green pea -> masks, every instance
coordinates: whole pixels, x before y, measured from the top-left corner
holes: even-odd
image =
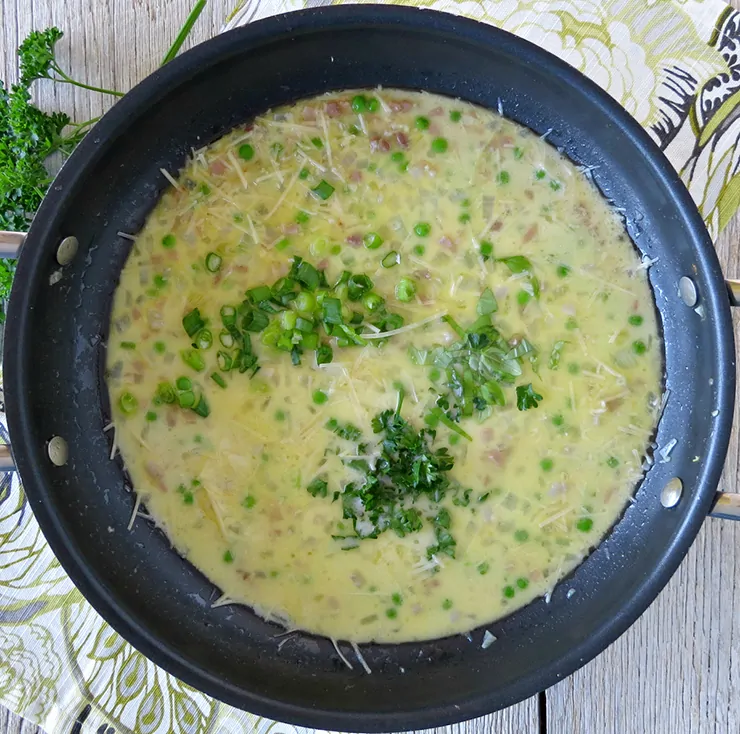
[[[176,239],[175,235],[170,233],[170,234],[165,235],[162,239],[161,243],[164,248],[170,249],[174,247],[176,243]]]
[[[324,392],[320,390],[316,390],[313,394],[313,402],[318,405],[322,405],[328,401],[328,395]]]
[[[525,589],[528,587],[529,583],[528,579],[522,577],[522,578],[517,579],[516,584],[520,589]]]
[[[425,249],[424,245],[419,244],[419,245],[414,246],[413,250],[415,254],[419,256],[423,256],[425,253]]]
[[[540,464],[541,468],[544,472],[549,472],[553,469],[554,463],[551,458],[546,458],[541,460]]]
[[[639,315],[633,315],[629,317],[628,321],[630,325],[635,326],[639,326],[643,324],[643,317]]]
[[[448,610],[452,608],[453,604],[452,600],[448,598],[443,601],[442,606],[443,610]]]
[[[439,154],[445,153],[448,149],[448,142],[446,138],[442,137],[438,137],[433,140],[431,144],[432,151]]]
[[[154,346],[154,351],[159,354],[164,354],[166,350],[166,346],[164,342],[160,341],[158,341],[154,343],[153,348]]]
[[[367,107],[366,98],[362,95],[357,95],[352,98],[351,105],[354,112],[359,113],[366,111]]]
[[[606,461],[607,465],[611,468],[615,468],[619,465],[619,461],[616,457],[612,456]]]
[[[516,591],[514,587],[512,586],[508,586],[504,587],[503,592],[504,597],[508,599],[512,599],[515,595]]]
[[[156,413],[152,411],[148,411],[145,416],[146,421],[151,422],[153,422],[157,420],[157,415]]]
[[[632,348],[635,354],[642,355],[647,351],[647,347],[645,343],[641,340],[637,340],[632,343]]]
[[[576,524],[577,529],[582,532],[588,532],[592,529],[593,525],[593,519],[586,517],[579,519]]]
[[[458,122],[460,121],[462,117],[462,113],[460,111],[456,110],[451,110],[453,111],[450,111],[449,117],[452,122]]]
[[[394,605],[399,606],[403,605],[403,599],[401,595],[401,594],[396,592],[392,594],[391,598]]]
[[[483,240],[480,244],[479,250],[480,254],[484,259],[488,259],[492,257],[493,253],[493,245],[488,241]]]
[[[417,236],[422,237],[427,237],[431,232],[431,225],[426,222],[418,222],[414,227],[414,231]]]
[[[520,290],[517,294],[517,301],[520,306],[525,306],[531,299],[531,294],[524,290]]]
[[[427,130],[430,126],[430,121],[427,117],[423,116],[418,116],[415,121],[415,125],[417,129],[422,130]]]
[[[246,161],[251,160],[254,156],[255,152],[253,146],[247,143],[245,143],[239,147],[238,152],[239,157]]]
[[[398,612],[396,608],[390,608],[386,610],[386,616],[390,619],[394,619],[398,616]]]
[[[568,276],[570,272],[570,268],[569,267],[564,265],[561,265],[557,267],[557,274],[559,277],[564,278]]]
[[[518,542],[526,542],[529,538],[529,532],[523,529],[515,530],[514,537]]]
[[[552,417],[552,421],[553,425],[558,426],[562,426],[564,422],[564,417],[560,414],[556,414],[556,415]]]
[[[367,111],[373,113],[378,111],[380,104],[377,98],[372,97],[366,100],[366,105]]]

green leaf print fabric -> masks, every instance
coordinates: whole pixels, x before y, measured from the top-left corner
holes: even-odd
[[[716,237],[740,206],[740,13],[715,0],[425,0],[416,5],[471,17],[511,31],[549,50],[593,79],[629,111],[663,150],[682,177],[697,204],[712,236]],[[33,517],[16,474],[9,474],[0,479],[0,703],[42,726],[48,733],[136,734],[266,732],[289,734],[299,728],[267,720],[226,706],[193,689],[156,667],[113,632],[82,598],[51,553]],[[235,9],[225,27],[230,28],[282,12],[331,4],[330,0],[251,0]],[[0,424],[0,440],[8,439]]]

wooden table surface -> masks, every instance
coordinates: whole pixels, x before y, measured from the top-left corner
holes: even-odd
[[[709,519],[673,580],[636,624],[596,660],[545,693],[502,712],[448,729],[456,734],[738,734],[740,730],[740,582],[740,523]],[[0,0],[0,75],[9,83],[17,76],[14,50],[29,31],[57,24],[66,34],[57,46],[63,68],[91,84],[125,91],[153,70],[166,51],[190,9],[194,0]],[[40,102],[69,112],[73,119],[85,120],[102,113],[111,102],[108,98],[66,86],[37,82],[36,93]],[[211,0],[189,39],[189,46],[215,35],[236,0]],[[716,245],[727,277],[740,278],[740,226],[737,216]],[[740,464],[738,433],[734,430],[720,489],[737,492]],[[34,734],[41,730],[0,707],[0,734]],[[737,407],[734,426],[739,424]]]

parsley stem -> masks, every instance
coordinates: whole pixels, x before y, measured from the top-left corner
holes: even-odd
[[[161,62],[161,67],[173,60],[180,50],[186,39],[206,5],[208,0],[199,0],[195,5],[186,19],[182,27],[175,40]]]
[[[120,97],[124,96],[124,93],[117,91],[86,84],[73,79],[67,74],[55,63],[50,66],[59,76],[60,78],[51,77],[53,81],[70,84],[78,87],[92,91],[115,96]]]

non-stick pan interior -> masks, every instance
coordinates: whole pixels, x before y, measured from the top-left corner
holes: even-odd
[[[309,725],[350,730],[395,730],[448,723],[501,708],[552,684],[601,651],[642,612],[677,566],[707,511],[720,472],[728,437],[734,385],[733,341],[721,273],[702,222],[675,174],[635,122],[578,73],[527,43],[487,26],[427,11],[371,6],[317,10],[280,17],[223,35],[176,60],[127,95],[90,134],[66,166],[37,217],[19,265],[7,327],[5,361],[6,394],[15,454],[34,510],[56,554],[89,600],[121,633],[162,666],[193,685],[228,702],[265,715]],[[189,152],[270,107],[326,91],[379,85],[439,92],[493,108],[541,133],[574,160],[592,167],[595,181],[624,213],[639,251],[658,260],[649,271],[665,333],[668,399],[657,442],[678,441],[667,462],[657,459],[627,512],[606,541],[551,595],[488,627],[498,641],[482,649],[483,630],[434,642],[361,647],[372,674],[364,673],[348,644],[341,647],[354,666],[349,671],[328,640],[297,634],[278,647],[280,630],[241,607],[209,608],[220,592],[172,550],[165,536],[142,520],[126,531],[134,499],[125,486],[121,460],[109,461],[107,395],[101,378],[112,293],[131,244],[116,232],[135,233],[167,183],[159,169],[176,172]],[[79,238],[80,252],[53,286],[56,244],[67,234]],[[658,501],[662,487],[674,475],[682,479],[685,493],[677,508],[665,510]],[[69,463],[60,469],[49,462],[45,442],[57,434],[69,443]],[[700,313],[686,306],[678,296],[677,281],[691,275],[700,294]]]

